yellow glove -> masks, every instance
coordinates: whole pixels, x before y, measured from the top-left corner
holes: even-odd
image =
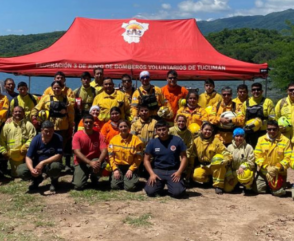
[[[225,155],[223,158],[223,165],[227,166],[231,164],[233,160],[233,159],[232,155]]]
[[[273,177],[268,173],[266,175],[266,180],[267,178],[268,182],[272,182],[273,181]]]
[[[267,173],[268,171],[267,175],[268,174],[272,177],[276,177],[276,175],[277,175],[279,171],[278,168],[277,168],[273,166],[268,166],[267,169]]]
[[[26,154],[28,149],[28,146],[25,144],[23,145],[22,146],[20,149],[21,154]]]

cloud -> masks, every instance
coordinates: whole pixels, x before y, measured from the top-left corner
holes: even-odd
[[[25,32],[21,29],[15,30],[10,29],[6,29],[6,32],[11,33],[22,33]]]
[[[293,0],[282,0],[284,1],[276,0],[256,0],[255,3],[255,7],[250,9],[240,9],[235,11],[234,13],[230,14],[230,16],[238,16],[243,15],[241,16],[252,15],[265,15],[273,12],[277,12],[286,10],[294,7],[293,2]]]
[[[171,5],[167,3],[163,3],[161,6],[162,8],[167,10],[170,9],[171,9]]]
[[[191,12],[195,13],[204,12],[214,12],[227,11],[231,8],[228,5],[228,0],[204,0],[196,1],[188,0],[186,1],[180,2],[178,5],[179,10],[183,12]]]

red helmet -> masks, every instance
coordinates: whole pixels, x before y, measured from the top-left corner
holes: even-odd
[[[269,182],[268,180],[268,184],[271,189],[271,190],[276,191],[282,188],[283,186],[284,180],[285,182],[285,177],[281,175],[276,175],[276,177],[274,177],[272,182]]]

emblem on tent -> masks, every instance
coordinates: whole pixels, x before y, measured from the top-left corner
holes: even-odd
[[[129,43],[135,42],[133,43],[138,43],[140,42],[140,38],[143,36],[145,31],[149,29],[148,28],[149,24],[145,23],[140,23],[135,20],[130,20],[129,23],[123,23],[121,27],[125,29],[125,32],[121,35],[123,36],[125,41]]]

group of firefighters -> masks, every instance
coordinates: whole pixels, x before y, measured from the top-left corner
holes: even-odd
[[[105,76],[102,68],[93,69],[94,81],[88,71],[81,74],[81,87],[73,91],[65,84],[66,78],[63,72],[57,72],[51,85],[44,92],[41,99],[29,93],[26,82],[20,82],[17,87],[18,94],[14,92],[15,84],[11,77],[4,81],[5,92],[0,95],[0,117],[1,125],[0,148],[0,177],[7,173],[7,163],[11,164],[11,177],[23,177],[24,171],[31,172],[32,177],[40,177],[31,187],[37,187],[43,179],[41,177],[43,170],[34,167],[34,158],[45,160],[46,165],[57,161],[61,163],[61,156],[65,157],[65,171],[70,172],[73,168],[71,162],[72,150],[75,154],[73,179],[74,189],[81,190],[86,187],[89,174],[93,183],[97,182],[97,176],[103,173],[111,176],[111,188],[120,188],[125,185],[127,191],[133,191],[140,175],[145,177],[149,174],[149,187],[145,189],[147,194],[154,191],[149,188],[162,180],[158,173],[152,172],[152,166],[157,165],[157,169],[167,171],[175,169],[170,182],[175,183],[182,181],[186,187],[195,182],[214,187],[216,193],[230,192],[243,186],[244,194],[271,193],[276,196],[285,196],[287,173],[289,167],[294,168],[294,155],[292,150],[294,142],[293,128],[294,120],[294,83],[289,84],[287,90],[288,96],[280,100],[275,106],[272,100],[263,96],[262,84],[254,82],[251,86],[251,98],[246,84],[242,84],[237,87],[237,97],[232,100],[233,90],[228,86],[222,88],[221,93],[217,93],[213,79],[206,79],[204,83],[205,92],[199,95],[197,90],[189,90],[177,84],[178,74],[174,69],[167,72],[167,85],[161,88],[151,84],[151,77],[149,71],[142,71],[140,75],[141,87],[134,89],[131,76],[124,74],[121,79],[122,88],[115,90],[113,80]],[[164,144],[168,137],[163,133],[168,125],[168,136],[179,136],[184,145],[177,139],[171,139],[172,145],[165,150]],[[54,173],[52,191],[56,189],[58,174]],[[93,131],[102,135],[96,140],[91,137]],[[43,143],[39,143],[35,140],[38,132]],[[35,148],[43,148],[47,151],[32,150],[31,142]],[[59,138],[50,133],[50,127]],[[183,163],[170,164],[171,160]],[[55,144],[48,144],[53,137]],[[50,154],[50,150],[56,147],[56,151]],[[178,186],[171,186],[175,190],[179,190]],[[61,164],[53,168],[62,168]],[[60,139],[60,147],[56,146]],[[91,138],[86,140],[87,135]]]

